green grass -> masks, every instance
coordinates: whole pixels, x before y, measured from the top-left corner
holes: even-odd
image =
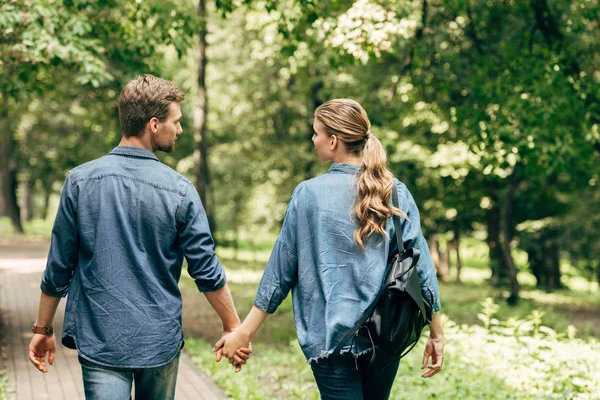
[[[437,398],[442,399],[592,399],[600,380],[597,367],[600,361],[588,358],[599,353],[593,338],[600,338],[600,299],[597,282],[591,283],[581,277],[578,271],[566,263],[562,266],[564,282],[570,288],[547,293],[536,289],[534,277],[528,272],[523,252],[515,251],[515,260],[519,269],[519,281],[522,285],[521,298],[516,307],[506,305],[507,292],[492,288],[487,282],[490,274],[485,243],[468,238],[461,249],[463,267],[460,284],[455,282],[440,283],[443,316],[449,320],[446,324],[446,359],[443,373],[431,380],[421,380],[418,368],[423,349],[422,344],[402,362],[392,394],[393,399]],[[310,368],[306,363],[296,340],[291,299],[289,295],[274,315],[269,317],[254,340],[254,352],[250,363],[237,375],[225,361],[217,365],[210,349],[220,327],[218,318],[207,304],[192,304],[191,318],[198,318],[197,324],[186,332],[186,349],[202,369],[212,376],[219,385],[235,399],[261,399],[268,398],[317,399],[318,394]],[[236,254],[233,249],[220,247],[217,252],[226,269],[237,308],[242,318],[249,311],[274,238],[268,238],[249,245],[243,242]],[[526,345],[521,339],[494,332],[485,332],[478,316],[482,308],[481,302],[489,296],[499,304],[494,317],[510,326],[531,324],[533,312],[543,312],[542,324],[559,333],[567,331],[572,324],[578,329],[577,336],[585,340],[572,341],[542,338]],[[27,236],[49,237],[51,221],[34,221],[24,224]],[[184,274],[180,284],[184,298],[184,307],[200,297],[191,278]],[[0,237],[14,236],[8,220],[4,217],[0,222]],[[564,355],[573,353],[576,358],[575,362]],[[507,357],[522,352],[523,356]],[[452,280],[456,270],[451,270]],[[0,400],[2,392],[0,377]],[[528,376],[530,370],[536,374]]]
[[[215,354],[210,351],[212,345],[200,339],[189,340],[188,350],[199,367],[206,373],[232,398],[241,400],[276,399],[319,399],[319,394],[310,367],[295,340],[285,346],[274,347],[264,343],[254,344],[252,357],[240,373],[234,373],[233,368],[224,360],[219,363],[215,363]],[[519,395],[502,381],[475,366],[461,363],[449,357],[445,363],[444,373],[430,380],[421,379],[420,360],[423,347],[421,345],[405,359],[401,363],[391,397],[393,399],[426,399],[430,398],[451,399],[522,399],[524,394]],[[470,378],[470,383],[466,386],[465,377]]]
[[[535,289],[533,276],[527,272],[521,272],[518,277],[523,287],[519,303],[515,306],[510,306],[504,301],[508,296],[508,291],[495,289],[486,283],[490,275],[489,269],[473,268],[471,259],[466,258],[464,264],[461,283],[452,282],[446,283],[440,282],[440,290],[442,305],[442,312],[458,324],[479,324],[477,317],[481,301],[489,296],[494,299],[501,305],[497,317],[503,320],[511,318],[524,318],[535,310],[544,312],[544,324],[553,329],[564,332],[569,325],[574,325],[578,330],[579,337],[600,337],[600,297],[597,290],[576,290],[562,289],[549,293]],[[249,310],[267,257],[256,257],[253,261],[250,256],[236,260],[225,257],[226,252],[219,251],[220,257],[227,271],[238,308],[242,314]],[[291,305],[288,298],[275,315],[286,313],[292,314]],[[240,276],[254,278],[247,280],[237,278]],[[276,331],[272,335],[279,336]],[[284,342],[288,340],[284,335]]]
[[[0,400],[6,400],[7,398],[5,394],[5,390],[4,389],[6,381],[4,374],[5,376],[5,374],[3,370],[0,370]]]
[[[22,221],[24,231],[26,236],[38,238],[50,239],[53,223],[53,219],[42,220],[40,219],[35,219],[31,221]],[[9,238],[21,236],[14,230],[8,217],[0,217],[0,237]]]
[[[440,283],[443,316],[456,323],[455,328],[447,329],[447,356],[443,373],[430,380],[420,378],[419,362],[422,355],[423,345],[418,346],[401,364],[391,398],[404,400],[430,398],[451,399],[531,399],[594,398],[577,395],[577,391],[589,392],[550,375],[546,378],[532,377],[541,381],[530,391],[522,381],[516,382],[510,371],[518,359],[502,359],[504,350],[509,349],[517,354],[520,345],[512,339],[471,331],[472,327],[483,329],[477,314],[481,312],[483,298],[493,297],[500,307],[494,317],[502,321],[530,320],[533,311],[543,311],[542,324],[558,332],[566,332],[570,324],[577,325],[578,337],[589,338],[599,335],[600,297],[596,291],[561,290],[551,293],[536,290],[530,273],[522,271],[519,278],[523,285],[522,298],[516,307],[508,306],[504,300],[508,294],[490,287],[485,281],[490,277],[486,262],[465,257],[461,283]],[[260,399],[264,398],[317,399],[318,394],[311,371],[296,341],[291,300],[289,295],[274,315],[269,317],[254,340],[254,353],[248,365],[237,375],[227,363],[215,364],[210,342],[202,333],[193,335],[188,350],[200,366],[234,399]],[[268,252],[238,252],[238,261],[226,256],[233,254],[221,249],[218,253],[228,273],[231,290],[242,319],[252,305],[261,272],[268,258]],[[551,342],[547,349],[531,349],[530,362],[537,362],[536,355],[559,345]],[[572,320],[577,313],[596,315],[595,320]],[[486,360],[486,348],[495,348],[496,353],[491,360]],[[193,286],[191,279],[185,278],[183,286]],[[572,369],[570,361],[565,361],[564,371]],[[583,354],[588,352],[585,342],[581,342]],[[501,365],[483,366],[495,360]],[[254,280],[243,280],[253,272]],[[584,380],[589,385],[598,384],[600,378],[590,383]],[[490,373],[490,368],[498,368],[497,373]],[[491,344],[485,341],[492,337]]]
[[[261,341],[253,344],[253,354],[249,363],[237,375],[225,359],[219,363],[215,363],[215,354],[211,352],[212,344],[200,339],[191,339],[186,342],[186,348],[202,371],[210,375],[225,392],[234,399],[246,400],[259,400],[271,398],[318,399],[318,394],[311,370],[295,339],[284,345],[272,346]]]
[[[444,323],[446,332],[445,359],[443,372],[434,378],[425,380],[421,378],[420,365],[425,338],[401,363],[392,392],[391,399],[402,400],[435,399],[488,399],[493,400],[516,399],[593,399],[600,386],[600,375],[595,372],[600,361],[600,344],[574,340],[566,340],[540,334],[522,333],[517,337],[511,333],[503,334],[496,330],[488,331],[481,327],[458,327],[447,319]],[[225,360],[218,364],[211,350],[212,344],[202,339],[189,339],[186,348],[200,368],[206,373],[234,399],[319,399],[311,370],[294,338],[288,344],[280,340],[265,343],[262,327],[253,345],[253,354],[247,365],[237,375]]]
[[[549,362],[539,355],[549,351],[547,358],[555,360],[569,348],[569,342],[550,341],[546,344],[525,347],[513,338],[483,331],[482,323],[477,316],[482,310],[481,302],[487,297],[495,298],[499,307],[494,317],[511,325],[530,322],[533,311],[543,311],[542,324],[558,332],[566,332],[571,323],[576,322],[579,337],[589,340],[597,335],[600,315],[600,297],[597,292],[566,290],[546,293],[524,283],[522,298],[516,307],[508,306],[504,300],[508,294],[494,289],[485,283],[489,275],[489,270],[471,267],[467,257],[462,275],[463,283],[441,283],[442,313],[451,322],[446,323],[446,359],[443,373],[430,380],[421,379],[419,365],[424,345],[420,345],[401,364],[391,398],[400,400],[433,398],[444,399],[594,399],[588,395],[600,382],[600,377],[592,378],[581,372],[594,360],[576,366],[567,356],[555,370],[541,372]],[[248,365],[237,375],[227,363],[216,364],[211,350],[213,337],[208,339],[204,331],[190,332],[187,349],[201,368],[211,376],[233,399],[318,399],[318,392],[310,370],[296,340],[291,299],[289,295],[274,315],[268,318],[253,341],[254,352]],[[228,273],[230,287],[242,319],[251,307],[266,258],[247,254],[237,261],[226,257],[224,251],[218,253]],[[527,375],[530,367],[520,364],[519,351],[528,356],[527,362],[541,364],[529,379],[536,384],[530,389],[519,376]],[[577,345],[582,358],[595,352],[598,346],[580,340]],[[595,319],[572,321],[572,316],[578,313],[595,315]],[[194,291],[194,285],[189,276],[182,279],[182,287]],[[520,278],[527,283],[527,273],[522,271]],[[517,366],[522,370],[517,374],[511,370]],[[572,373],[575,378],[570,375],[560,378],[564,373]],[[253,272],[253,279],[244,279]],[[486,354],[493,349],[494,355]],[[563,350],[555,354],[555,349]],[[513,356],[505,358],[505,353]]]

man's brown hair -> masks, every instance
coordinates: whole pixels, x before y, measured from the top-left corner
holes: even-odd
[[[154,117],[163,123],[167,118],[171,102],[181,102],[185,97],[183,91],[169,81],[149,74],[144,74],[129,82],[127,84],[122,91],[119,98],[119,115],[122,134],[127,137],[137,137],[142,136],[146,123]]]

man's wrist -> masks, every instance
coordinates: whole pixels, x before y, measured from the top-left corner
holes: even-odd
[[[236,323],[223,324],[223,331],[226,332],[232,332],[236,330],[240,327],[241,323],[239,321]]]
[[[35,334],[42,334],[46,336],[53,336],[54,332],[54,326],[50,325],[39,325],[35,323],[32,326],[32,332]]]

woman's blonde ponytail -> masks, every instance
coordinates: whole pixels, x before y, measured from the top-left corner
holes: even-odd
[[[394,182],[392,173],[386,167],[387,158],[385,150],[379,139],[370,132],[370,122],[364,109],[356,101],[348,99],[333,99],[319,106],[315,112],[315,117],[321,121],[325,127],[328,135],[336,135],[345,145],[349,151],[358,154],[362,153],[362,163],[357,182],[357,195],[353,210],[358,226],[354,234],[354,239],[363,251],[365,247],[364,243],[372,234],[384,236],[388,235],[385,228],[387,218],[393,215],[407,216],[399,209],[390,205],[390,198]]]
[[[405,215],[402,211],[390,204],[391,191],[394,183],[393,175],[386,167],[387,158],[385,150],[379,139],[369,132],[367,136],[363,152],[362,166],[357,183],[358,192],[353,210],[358,222],[358,227],[354,234],[354,239],[364,251],[364,240],[375,234],[383,236],[387,235],[385,228],[386,220],[392,215]]]

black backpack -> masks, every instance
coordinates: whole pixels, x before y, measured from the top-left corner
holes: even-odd
[[[423,328],[431,322],[432,314],[432,305],[423,299],[416,267],[420,254],[419,250],[413,248],[405,249],[403,245],[400,216],[392,216],[395,227],[398,249],[393,262],[387,269],[384,282],[376,300],[355,325],[342,339],[332,354],[338,354],[351,336],[367,335],[374,347],[371,361],[375,359],[376,351],[381,351],[394,358],[402,358],[411,351],[418,342]],[[394,184],[392,193],[394,206],[399,207],[397,188]]]

